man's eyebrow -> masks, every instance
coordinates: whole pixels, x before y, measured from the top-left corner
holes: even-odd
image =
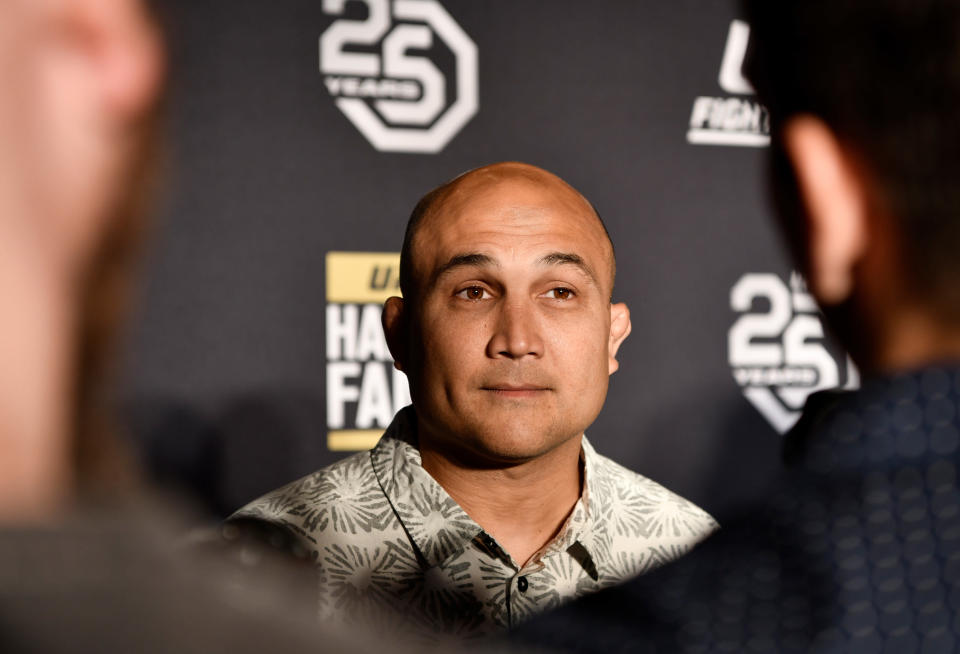
[[[538,264],[546,266],[555,265],[572,265],[579,268],[590,278],[594,285],[599,286],[599,281],[591,267],[586,262],[583,258],[578,255],[573,253],[553,252],[542,257],[538,260]]]
[[[454,269],[461,267],[469,267],[490,266],[499,267],[499,263],[493,258],[488,255],[477,253],[467,253],[453,256],[448,261],[438,268],[432,276],[432,281],[436,281],[442,276]]]
[[[491,266],[499,268],[501,263],[489,255],[478,253],[457,254],[440,266],[432,276],[431,282],[435,282],[452,270],[462,267],[470,267]],[[537,264],[541,266],[562,265],[571,265],[580,269],[597,287],[601,286],[593,270],[582,257],[574,253],[560,252],[553,252],[539,258]]]

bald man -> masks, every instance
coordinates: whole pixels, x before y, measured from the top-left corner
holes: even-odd
[[[501,163],[473,170],[426,194],[411,214],[401,254],[401,297],[388,298],[383,311],[383,326],[396,367],[408,376],[413,406],[402,409],[374,449],[346,459],[273,492],[238,511],[231,520],[279,527],[295,534],[314,555],[320,573],[321,617],[340,621],[369,620],[391,633],[444,633],[465,638],[498,631],[563,602],[636,576],[680,556],[717,527],[710,515],[657,484],[597,454],[583,435],[603,406],[609,377],[617,368],[616,352],[632,328],[626,304],[611,304],[615,267],[612,243],[597,213],[582,195],[548,171],[520,163]]]

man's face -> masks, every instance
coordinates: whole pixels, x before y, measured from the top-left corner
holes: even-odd
[[[421,442],[429,438],[436,447],[452,448],[479,462],[521,461],[537,457],[579,434],[597,417],[605,398],[609,375],[615,368],[611,339],[612,248],[599,222],[583,198],[556,180],[534,181],[509,177],[461,184],[420,226],[413,248],[414,271],[419,294],[410,314],[410,355],[404,363],[421,426]]]

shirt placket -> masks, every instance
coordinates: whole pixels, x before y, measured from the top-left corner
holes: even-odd
[[[545,569],[544,558],[551,555],[555,556],[563,553],[554,551],[563,544],[566,539],[555,541],[549,546],[543,549],[525,565],[521,568],[517,566],[510,555],[497,544],[494,538],[485,532],[481,532],[474,540],[480,549],[487,555],[498,560],[504,573],[501,580],[504,590],[504,599],[503,614],[505,618],[504,622],[509,629],[517,625],[518,605],[527,594],[533,591],[532,587],[537,573]]]
[[[481,532],[474,540],[478,547],[488,556],[498,561],[503,574],[499,581],[504,587],[502,614],[505,626],[510,627],[514,626],[516,613],[515,606],[518,593],[527,593],[529,586],[529,581],[525,575],[530,573],[526,568],[522,570],[518,568],[510,555],[496,542],[494,538],[485,532]]]

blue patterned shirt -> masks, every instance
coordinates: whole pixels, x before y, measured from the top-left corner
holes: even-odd
[[[942,653],[960,650],[960,362],[864,379],[862,390],[846,393],[823,391],[808,398],[802,418],[783,444],[788,467],[757,504],[726,520],[723,531],[681,560],[631,582],[591,596],[527,623],[511,635],[515,644],[541,651],[610,654],[617,652],[747,652]],[[507,650],[508,643],[498,643],[497,651]]]

